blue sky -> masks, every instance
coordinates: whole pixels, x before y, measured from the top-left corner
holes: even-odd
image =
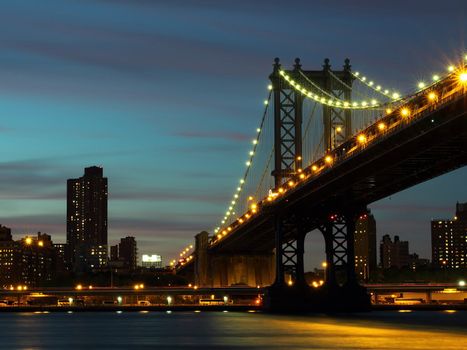
[[[280,1],[207,1],[91,0],[43,1],[4,0],[0,6],[0,223],[12,227],[16,236],[39,231],[51,233],[55,242],[65,241],[65,209],[66,179],[82,175],[84,166],[102,165],[109,180],[109,238],[112,243],[124,235],[134,235],[138,241],[140,253],[161,253],[167,262],[201,230],[216,227],[238,179],[242,175],[249,142],[260,120],[267,79],[274,56],[279,56],[284,64],[292,64],[294,57],[301,57],[304,66],[318,69],[326,56],[338,65],[349,56],[355,69],[363,71],[386,85],[409,91],[419,79],[440,71],[467,51],[466,1],[394,1],[377,4],[373,1],[298,1],[291,3]],[[452,217],[455,201],[467,201],[467,169],[462,169],[371,205],[378,224],[378,237],[385,233],[396,234],[410,241],[411,250],[430,258],[429,220],[433,217]],[[309,267],[321,259],[318,248],[310,246]]]

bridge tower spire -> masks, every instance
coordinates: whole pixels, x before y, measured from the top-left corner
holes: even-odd
[[[273,71],[270,77],[273,89],[274,113],[274,148],[275,152],[274,163],[274,169],[272,173],[275,179],[275,189],[279,188],[287,178],[295,174],[302,166],[302,110],[303,98],[301,94],[287,84],[284,83],[280,74],[281,66],[279,58],[275,58],[273,66]],[[293,74],[298,75],[301,68],[300,59],[296,57]]]
[[[308,78],[317,84],[330,95],[334,96],[338,99],[351,102],[351,90],[353,78],[352,79],[350,61],[347,57],[344,62],[343,70],[339,71],[331,71],[330,59],[326,58],[323,65],[322,76],[319,76],[318,72],[309,72]],[[325,147],[325,151],[329,151],[335,148],[352,136],[351,109],[346,109],[334,108],[330,106],[323,105],[324,142]],[[337,76],[345,85],[336,82],[333,76]]]

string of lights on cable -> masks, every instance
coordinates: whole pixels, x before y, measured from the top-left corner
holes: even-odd
[[[256,129],[256,137],[252,140],[253,147],[249,152],[249,156],[246,162],[246,169],[242,178],[241,178],[223,219],[221,221],[220,225],[213,230],[216,234],[220,229],[222,225],[224,225],[231,216],[236,214],[235,212],[235,208],[237,204],[240,193],[243,189],[248,175],[252,165],[256,150],[258,146],[260,136],[263,129],[269,106],[272,94],[272,85],[268,86],[269,93],[267,99],[263,101],[265,105],[261,121],[259,128]]]
[[[317,175],[326,168],[334,165],[338,160],[338,156],[332,152],[325,154],[306,169],[299,169],[298,175],[288,180],[288,182],[275,191],[270,191],[269,195],[256,202],[252,203],[247,211],[237,218],[234,223],[216,231],[217,234],[211,243],[214,244],[233,231],[233,229],[242,224],[247,220],[260,211],[261,207],[268,202],[272,202],[281,197],[290,190],[309,178]],[[418,112],[405,102],[394,110],[386,110],[386,116],[393,116],[395,112],[401,118],[389,119],[392,121],[387,123],[384,119],[377,121],[364,131],[360,132],[349,139],[349,142],[353,142],[353,146],[347,149],[345,153],[351,153],[360,148],[364,148],[381,134],[385,133],[392,128],[400,123],[409,121],[409,118],[414,117]],[[434,83],[429,86],[425,86],[411,95],[405,96],[401,101],[419,96],[426,96],[427,103],[437,103],[441,97],[438,91],[437,85],[441,80],[448,79],[454,74],[463,87],[467,82],[467,72],[464,65],[461,67],[448,66],[449,73],[442,78],[434,77]],[[418,110],[423,110],[424,106],[420,106]]]

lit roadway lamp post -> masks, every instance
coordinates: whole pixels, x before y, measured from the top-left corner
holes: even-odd
[[[323,269],[323,276],[324,274],[323,280],[325,284],[326,282],[326,272],[327,266],[328,266],[326,261],[323,261],[321,265]]]

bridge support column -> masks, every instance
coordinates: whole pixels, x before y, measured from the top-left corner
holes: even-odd
[[[350,210],[343,213],[329,215],[320,229],[325,239],[326,253],[326,282],[323,290],[327,293],[328,302],[332,304],[339,309],[345,310],[349,309],[362,310],[369,309],[370,305],[370,298],[365,289],[359,285],[355,271],[354,235],[355,235],[356,222],[359,216],[357,210]]]

